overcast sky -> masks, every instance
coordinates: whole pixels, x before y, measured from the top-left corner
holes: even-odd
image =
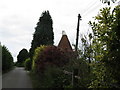
[[[62,31],[64,30],[68,36],[69,39],[71,44],[75,44],[76,37],[77,21],[78,14],[80,13],[82,17],[82,19],[80,22],[80,34],[86,33],[90,28],[88,24],[87,23],[91,20],[93,16],[96,16],[100,8],[104,7],[107,5],[103,5],[100,1],[101,0],[0,0],[0,39],[1,43],[7,47],[12,54],[16,62],[16,58],[18,54],[21,49],[25,48],[29,51],[30,45],[31,47],[31,42],[33,38],[33,34],[35,30],[36,25],[43,11],[48,10],[49,10],[51,16],[53,20],[54,39],[54,45],[58,45],[62,35]]]

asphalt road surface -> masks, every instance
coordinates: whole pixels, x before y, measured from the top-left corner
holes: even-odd
[[[7,73],[2,76],[2,88],[32,88],[32,84],[29,76],[27,71],[25,71],[23,67],[16,67],[15,69]]]

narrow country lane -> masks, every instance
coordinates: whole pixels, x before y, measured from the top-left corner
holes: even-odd
[[[2,76],[2,88],[32,88],[32,84],[29,76],[27,71],[25,71],[23,67],[16,67],[15,69],[7,73]]]

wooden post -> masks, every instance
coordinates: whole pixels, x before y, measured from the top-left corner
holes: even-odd
[[[79,33],[79,25],[81,18],[80,14],[78,14],[78,19],[77,28],[76,41],[75,52],[76,50],[76,58],[74,59],[78,59],[78,51],[77,53],[78,49],[78,45]],[[73,78],[72,82],[73,80],[72,84],[73,82],[73,87],[77,87],[78,85],[77,86],[78,82],[78,79],[74,77],[78,75],[78,69],[74,69],[73,72]]]
[[[73,74],[73,87],[77,87],[78,85],[77,86],[78,82],[78,79],[74,77],[77,76],[78,76],[78,69],[74,69]]]
[[[72,86],[74,86],[74,75],[72,71]]]
[[[81,19],[81,17],[79,13],[78,15],[78,21],[77,28],[76,41],[75,51],[77,51],[78,45],[79,33],[79,22]]]
[[[78,44],[79,32],[79,22],[81,19],[81,17],[79,13],[78,15],[78,21],[77,28],[76,41],[75,52],[76,50],[76,55],[75,59],[79,58],[78,57],[77,48],[78,50]],[[73,69],[72,74],[72,86],[75,87],[76,87],[78,83],[78,79],[77,79],[74,77],[78,75],[78,69]]]

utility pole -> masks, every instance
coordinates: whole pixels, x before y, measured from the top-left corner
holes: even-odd
[[[78,44],[79,32],[79,25],[81,18],[80,14],[78,14],[78,19],[77,28],[76,41],[75,52],[76,50],[76,55],[75,59],[77,59],[78,55],[77,51],[78,49]],[[78,81],[79,80],[75,78],[75,75],[78,75],[78,69],[76,68],[77,69],[73,69],[72,74],[72,85],[73,87],[77,87]]]
[[[81,15],[79,13],[78,15],[78,19],[77,28],[76,41],[75,51],[77,52],[78,47],[78,43],[79,33],[79,24],[81,19]]]

